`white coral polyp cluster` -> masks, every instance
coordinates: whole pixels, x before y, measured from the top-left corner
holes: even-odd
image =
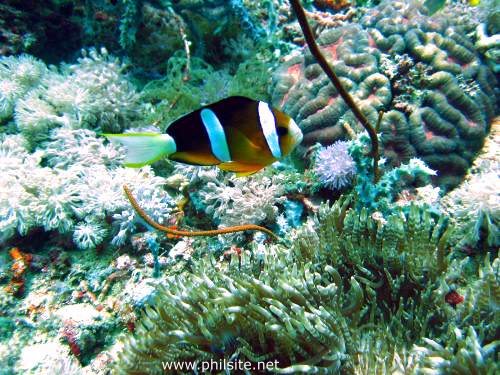
[[[78,59],[78,63],[63,69],[63,75],[47,75],[45,82],[46,90],[46,98],[48,102],[60,111],[69,113],[73,119],[73,127],[98,127],[106,131],[119,132],[125,128],[127,119],[134,117],[138,107],[138,95],[132,86],[125,78],[123,74],[125,67],[119,60],[110,56],[103,47],[99,52],[94,49],[82,51],[83,58]]]
[[[94,222],[91,221],[87,222],[81,222],[75,226],[73,233],[73,241],[79,249],[85,250],[94,248],[101,243],[102,243],[108,232],[108,230],[101,224]]]
[[[25,148],[25,140],[18,135],[5,137],[0,144],[0,162],[3,166],[2,177],[0,184],[0,225],[1,233],[0,240],[5,240],[16,231],[23,235],[35,227],[43,227],[47,230],[57,229],[61,232],[66,232],[72,227],[71,215],[76,199],[73,188],[66,183],[68,176],[64,173],[40,166],[42,151],[31,154]]]
[[[500,194],[498,188],[500,185],[500,178],[498,173],[498,169],[494,170],[488,171],[475,175],[471,175],[470,179],[461,184],[458,188],[447,194],[441,203],[446,211],[459,217],[477,217],[480,211],[488,212],[493,217],[498,217],[500,214]]]
[[[5,241],[17,232],[24,236],[31,228],[42,227],[45,231],[55,230],[61,233],[70,233],[76,246],[82,249],[93,248],[101,243],[109,233],[114,234],[113,243],[119,245],[125,243],[136,228],[139,219],[123,193],[123,185],[127,184],[137,197],[139,203],[155,220],[160,221],[169,215],[176,203],[162,188],[165,179],[155,176],[150,167],[139,169],[131,169],[118,166],[120,158],[112,159],[119,152],[111,145],[104,145],[102,138],[98,139],[93,131],[82,129],[61,129],[52,130],[51,137],[52,141],[47,142],[45,150],[29,153],[26,148],[26,140],[20,135],[5,136],[0,142],[0,162],[3,166],[2,177],[0,181],[0,241]],[[48,166],[42,166],[42,158]],[[108,219],[112,219],[112,224],[108,224]]]
[[[6,57],[0,57],[0,123],[4,120],[12,116],[16,101],[21,98],[33,88],[37,86],[43,76],[48,70],[44,63],[28,55],[21,55],[17,57],[12,56]]]
[[[348,152],[348,142],[342,141],[338,141],[333,144],[325,148],[322,148],[318,153],[315,160],[314,167],[315,174],[322,185],[328,188],[339,190],[350,185],[352,179],[356,173],[356,164]]]
[[[41,228],[71,235],[76,246],[81,249],[92,249],[109,238],[116,245],[125,244],[141,221],[124,195],[123,185],[128,185],[143,208],[159,223],[166,219],[176,205],[175,199],[163,190],[164,179],[155,176],[151,168],[131,169],[121,167],[124,151],[103,141],[94,131],[120,132],[138,117],[142,110],[138,94],[124,75],[125,66],[117,59],[110,56],[105,49],[82,51],[83,56],[73,65],[48,69],[44,63],[29,56],[0,57],[0,124],[13,120],[20,134],[0,136],[0,164],[3,168],[0,183],[0,242],[6,241],[16,233],[26,235],[31,229]]]
[[[204,176],[207,180],[202,189],[198,194],[204,207],[204,212],[212,217],[214,221],[218,223],[220,227],[224,227],[243,224],[259,224],[275,221],[279,211],[277,204],[285,200],[283,185],[278,183],[273,178],[257,175],[245,179],[241,178],[229,177],[226,181],[218,175],[211,179],[208,174]]]
[[[55,127],[78,128],[86,128],[103,131],[120,132],[130,125],[140,111],[139,95],[123,74],[125,67],[119,60],[108,55],[106,49],[97,50],[82,51],[83,57],[74,65],[64,66],[59,70],[47,68],[44,63],[28,56],[0,58],[0,123],[13,117],[19,130],[28,140],[33,147],[47,138],[49,131]]]

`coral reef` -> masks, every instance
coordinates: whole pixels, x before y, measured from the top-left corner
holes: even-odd
[[[28,55],[21,55],[17,57],[0,57],[0,122],[4,121],[12,116],[14,109],[17,100],[21,98],[31,89],[39,84],[43,75],[47,73],[47,69],[44,63]]]
[[[451,338],[444,346],[433,340],[427,338],[425,341],[427,345],[424,347],[416,346],[415,349],[418,353],[418,357],[419,363],[416,370],[417,373],[435,372],[439,373],[442,371],[456,373],[476,373],[493,374],[500,370],[497,360],[495,358],[495,353],[500,342],[496,341],[486,345],[482,345],[481,341],[476,332],[471,326],[466,332],[456,329],[450,334]]]
[[[227,227],[244,223],[254,224],[273,223],[278,213],[278,204],[284,202],[284,188],[276,179],[259,175],[254,177],[250,177],[245,180],[227,176],[224,180],[221,172],[213,170],[211,175],[207,176],[199,181],[193,181],[191,186],[193,190],[190,195],[196,207],[210,217],[220,227]],[[197,190],[198,183],[203,187]]]
[[[102,139],[97,139],[94,132],[84,129],[73,130],[64,128],[57,128],[51,134],[54,140],[47,143],[46,153],[40,150],[31,154],[23,147],[24,139],[18,135],[10,135],[5,137],[0,145],[2,161],[7,166],[4,171],[0,193],[0,225],[2,229],[2,241],[9,239],[16,231],[23,236],[36,227],[42,227],[47,231],[56,230],[60,233],[71,232],[76,245],[81,248],[94,248],[102,242],[108,233],[114,232],[113,243],[120,244],[124,243],[138,223],[138,219],[129,205],[123,193],[123,184],[128,184],[136,189],[139,201],[154,218],[161,221],[175,206],[175,200],[159,189],[164,179],[153,175],[151,169],[134,170],[117,167],[120,159],[111,145],[104,146]],[[106,223],[106,217],[112,219]]]
[[[318,151],[315,160],[315,166],[314,168],[317,178],[321,181],[322,185],[330,188],[339,190],[349,185],[356,172],[356,166],[354,161],[348,152],[348,143],[343,141],[338,141],[331,145]]]
[[[56,230],[60,233],[71,233],[74,243],[81,249],[95,248],[111,235],[113,244],[119,245],[125,243],[138,222],[135,212],[127,211],[128,203],[123,195],[122,187],[125,182],[136,190],[140,204],[155,218],[161,221],[175,206],[175,200],[158,188],[165,179],[155,177],[151,169],[131,170],[120,167],[120,152],[111,145],[105,145],[93,130],[121,131],[138,117],[142,107],[138,101],[138,95],[122,73],[125,66],[104,51],[89,50],[76,64],[64,67],[59,71],[49,70],[42,62],[26,56],[2,58],[0,62],[0,76],[6,89],[2,94],[1,101],[2,117],[6,120],[13,119],[19,134],[1,136],[0,157],[5,166],[0,189],[0,227],[2,231],[0,240],[4,242],[17,232],[23,235],[40,226],[46,231]]]
[[[0,352],[1,374],[52,374],[163,373],[166,362],[189,365],[206,361],[220,365],[211,372],[231,372],[225,365],[241,361],[254,366],[250,372],[371,374],[376,373],[498,373],[499,270],[498,245],[498,129],[495,72],[497,22],[488,0],[473,9],[463,1],[451,1],[430,17],[419,2],[379,1],[301,1],[327,58],[379,136],[383,154],[374,168],[371,140],[303,45],[303,39],[288,1],[214,0],[142,1],[120,0],[53,0],[40,4],[8,0],[0,5],[0,56],[28,49],[44,60],[27,55],[0,57]],[[164,160],[140,169],[122,168],[123,150],[105,141],[100,132],[162,132],[175,118],[231,94],[282,104],[307,133],[303,149],[249,177],[239,178],[212,167],[189,166]],[[278,236],[271,241],[259,232],[187,238],[182,233],[206,233],[244,223],[263,225]],[[467,170],[466,180],[450,193],[444,190],[457,184]],[[146,212],[139,216],[127,196]],[[171,230],[166,235],[150,222]]]
[[[381,224],[369,217],[366,209],[360,214],[349,208],[349,200],[341,200],[331,207],[323,204],[316,221],[308,221],[297,233],[289,250],[280,246],[268,247],[262,260],[247,258],[249,254],[233,255],[243,257],[239,266],[216,264],[215,268],[208,265],[208,259],[198,261],[192,273],[168,281],[159,288],[157,299],[138,322],[135,335],[126,338],[117,363],[117,373],[159,373],[158,360],[186,362],[197,360],[245,359],[252,362],[277,360],[280,372],[340,371],[354,365],[350,356],[358,350],[357,326],[386,314],[394,314],[402,318],[397,311],[405,306],[411,310],[411,300],[419,299],[417,291],[424,289],[429,281],[434,282],[447,268],[447,241],[450,231],[441,219],[436,225],[429,215],[415,206],[404,220],[397,214],[387,218],[387,224]],[[425,317],[414,318],[407,329],[421,330],[428,312],[420,312]],[[370,309],[381,309],[378,313]]]
[[[470,171],[465,180],[454,190],[446,195],[440,202],[441,209],[450,215],[464,235],[460,242],[459,247],[474,249],[474,252],[484,252],[498,247],[500,241],[498,231],[500,212],[500,197],[498,192],[500,168],[498,162],[500,155],[500,129],[498,116],[493,122],[491,132],[487,138],[483,149],[474,162]]]
[[[371,122],[375,124],[378,111],[382,110],[388,114],[381,127],[381,138],[387,158],[394,165],[407,162],[412,157],[419,157],[438,172],[434,181],[447,190],[458,185],[482,144],[497,106],[495,98],[495,77],[487,67],[482,65],[473,43],[462,30],[460,25],[445,17],[428,17],[421,13],[419,5],[406,6],[401,2],[387,2],[366,11],[359,25],[353,24],[324,30],[318,37],[318,42],[335,72]],[[305,146],[319,142],[326,145],[347,137],[344,122],[357,131],[361,129],[346,106],[307,50],[304,57],[294,55],[288,56],[283,68],[273,76],[272,101],[293,116],[303,130]]]
[[[13,115],[17,127],[33,147],[39,142],[45,140],[50,129],[61,126],[68,128],[88,128],[107,131],[119,131],[131,125],[139,111],[138,95],[123,74],[125,67],[120,61],[109,56],[106,50],[96,51],[97,50],[82,51],[83,56],[76,64],[62,67],[60,71],[48,70],[44,63],[27,56],[0,58],[0,83],[3,89],[0,99],[0,119],[7,120]]]

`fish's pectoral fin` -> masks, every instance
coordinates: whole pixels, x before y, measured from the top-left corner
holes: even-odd
[[[176,145],[174,139],[167,134],[153,133],[126,133],[122,134],[102,134],[113,143],[123,145],[126,149],[126,156],[124,161],[124,165],[130,167],[141,167],[145,165],[150,164],[164,156],[167,156],[176,151]]]
[[[232,160],[244,161],[254,165],[268,165],[275,161],[275,160],[270,153],[267,147],[261,147],[239,130],[236,128],[229,128],[225,129],[230,145]]]
[[[248,164],[237,162],[232,161],[230,162],[222,163],[217,165],[220,169],[226,171],[235,172],[237,177],[247,176],[255,173],[264,168],[264,165],[256,164]]]

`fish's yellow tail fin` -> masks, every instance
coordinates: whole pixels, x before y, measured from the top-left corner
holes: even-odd
[[[106,137],[113,143],[123,145],[126,149],[127,154],[124,163],[127,167],[141,167],[145,165],[150,164],[164,157],[176,152],[176,145],[174,139],[167,134],[151,133],[126,133],[122,134],[102,134]]]

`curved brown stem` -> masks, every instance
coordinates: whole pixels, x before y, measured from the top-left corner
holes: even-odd
[[[277,241],[278,238],[272,231],[264,227],[252,224],[248,224],[228,227],[214,230],[193,231],[179,230],[164,226],[156,222],[141,208],[128,187],[124,184],[123,188],[126,195],[131,204],[139,216],[148,223],[151,227],[171,235],[178,236],[192,237],[199,236],[215,236],[221,234],[233,233],[247,230],[260,231],[265,233]]]
[[[330,66],[324,56],[321,52],[316,42],[309,24],[306,17],[304,10],[301,5],[299,0],[290,0],[290,3],[295,13],[310,51],[322,69],[326,74],[340,95],[349,107],[359,121],[368,133],[371,141],[371,155],[373,159],[374,182],[377,182],[379,178],[378,162],[379,158],[379,141],[375,130],[369,122],[346,89],[342,85],[339,79]]]

